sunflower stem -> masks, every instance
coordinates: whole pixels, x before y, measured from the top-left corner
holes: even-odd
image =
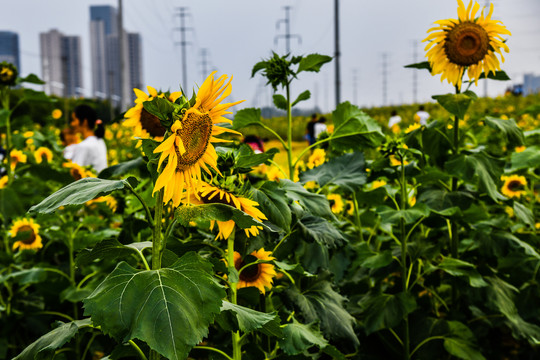
[[[7,115],[5,120],[6,122],[6,149],[7,171],[8,181],[6,187],[10,185],[13,179],[13,172],[11,168],[11,147],[12,147],[10,116],[9,106],[10,94],[9,88],[7,86],[2,89],[0,95],[3,109],[7,111]]]
[[[227,260],[229,269],[235,269],[234,254],[234,243],[235,235],[234,230],[227,240]],[[240,336],[239,331],[232,331],[233,360],[241,360],[241,351]],[[229,276],[230,282],[230,294],[231,302],[236,305],[237,303],[237,280],[233,277]]]
[[[356,193],[353,192],[353,200],[354,212],[356,220],[356,224],[358,228],[360,241],[363,242],[364,242],[363,232],[362,231],[362,227],[359,210],[358,202],[357,200]]]
[[[408,292],[408,278],[407,274],[408,270],[407,265],[407,236],[405,233],[405,223],[403,217],[400,220],[401,253],[401,263],[402,269],[401,273],[402,283],[402,290],[404,293]],[[404,156],[399,151],[399,155],[401,160],[401,172],[400,177],[401,203],[400,210],[405,210],[407,205],[407,191],[406,186]],[[403,356],[404,360],[410,360],[410,345],[409,322],[408,314],[404,316],[404,323]]]
[[[287,105],[288,133],[287,140],[288,144],[287,149],[288,160],[289,172],[289,179],[293,180],[294,176],[294,169],[292,161],[292,116],[291,112],[290,91],[290,86],[287,80],[286,87],[286,97]]]

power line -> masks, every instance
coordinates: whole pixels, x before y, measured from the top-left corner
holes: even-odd
[[[176,44],[181,46],[182,66],[182,83],[185,88],[188,84],[187,79],[187,68],[186,51],[185,46],[191,43],[186,41],[185,36],[186,31],[193,29],[185,26],[185,17],[190,16],[187,13],[188,7],[179,7],[176,9],[180,12],[174,15],[179,16],[180,20],[180,27],[174,29],[179,30],[181,35],[181,41],[176,43]]]
[[[301,43],[301,36],[296,34],[290,34],[290,19],[289,12],[291,8],[290,6],[286,6],[282,8],[285,10],[285,19],[281,19],[277,21],[276,25],[276,29],[279,29],[281,23],[285,23],[285,34],[279,34],[275,36],[274,41],[275,46],[277,46],[279,38],[285,38],[286,42],[286,54],[290,54],[290,39],[293,38],[297,38],[300,45]]]

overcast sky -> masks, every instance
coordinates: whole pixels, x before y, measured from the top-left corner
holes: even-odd
[[[174,44],[180,41],[179,17],[175,15],[179,6],[187,7],[189,14],[186,25],[193,29],[185,34],[190,44],[187,48],[188,84],[181,84],[185,88],[190,88],[203,81],[201,49],[208,49],[207,70],[215,69],[222,73],[234,75],[232,99],[246,99],[240,107],[261,106],[269,105],[272,90],[263,87],[264,82],[260,76],[251,79],[251,69],[255,63],[270,56],[272,50],[285,54],[285,42],[282,38],[275,44],[276,35],[286,33],[283,24],[277,29],[277,22],[285,17],[284,6],[291,6],[291,33],[301,36],[301,42],[291,38],[291,50],[294,55],[316,53],[334,56],[333,0],[137,0],[124,0],[124,26],[128,32],[138,32],[142,35],[144,84],[165,90],[178,90],[182,79],[180,46]],[[341,101],[349,100],[363,107],[383,105],[383,59],[386,55],[387,73],[387,104],[413,103],[413,70],[402,67],[414,61],[414,50],[416,45],[417,63],[424,60],[424,45],[419,42],[426,37],[426,32],[437,19],[456,18],[457,0],[340,0],[341,68]],[[16,31],[19,35],[22,74],[34,73],[41,75],[39,33],[55,28],[67,35],[79,35],[82,39],[83,73],[83,86],[87,95],[91,95],[91,75],[89,29],[89,5],[118,5],[117,0],[0,0],[3,15],[0,30]],[[540,73],[540,0],[494,0],[495,10],[493,18],[502,20],[512,33],[508,41],[510,51],[502,68],[512,77],[512,82],[502,83],[489,81],[488,96],[501,95],[507,86],[522,82],[524,73]],[[308,88],[313,98],[302,105],[310,108],[316,104],[325,111],[331,111],[335,107],[334,84],[334,62],[324,66],[320,74],[301,74],[300,79],[292,85],[294,95]],[[432,94],[451,92],[453,87],[421,70],[418,74],[418,102],[430,101]],[[484,85],[480,84],[475,91],[484,96]],[[488,1],[480,0],[483,6]]]

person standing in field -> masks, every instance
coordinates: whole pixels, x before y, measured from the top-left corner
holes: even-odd
[[[311,118],[306,127],[306,133],[305,137],[308,142],[308,145],[312,145],[315,141],[316,139],[314,136],[314,129],[315,125],[317,122],[317,114],[313,113],[315,114],[312,114]]]
[[[87,105],[79,105],[72,111],[70,126],[78,132],[83,140],[79,143],[73,146],[71,157],[71,161],[81,166],[92,166],[98,173],[107,167],[107,150],[106,145],[103,139],[105,132],[104,126],[102,120],[98,119],[96,111],[91,107]]]
[[[326,118],[324,117],[320,117],[318,121],[314,124],[314,130],[313,134],[314,136],[314,142],[316,142],[318,138],[321,133],[327,130],[326,122]]]
[[[429,119],[430,115],[429,113],[424,110],[424,106],[420,104],[419,109],[416,113],[415,112],[414,119],[415,121],[420,123],[420,125],[427,125],[427,120]]]
[[[402,120],[401,116],[398,115],[396,110],[392,110],[391,115],[390,119],[389,117],[388,127],[394,134],[398,133],[400,129],[399,126],[399,122],[400,124]]]

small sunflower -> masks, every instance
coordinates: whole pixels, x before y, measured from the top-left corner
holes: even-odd
[[[238,209],[248,214],[260,222],[268,218],[257,208],[260,205],[254,201],[244,197],[235,195],[220,188],[201,182],[195,198],[190,198],[190,202],[194,204],[206,204],[219,203],[229,205]],[[216,222],[218,226],[219,232],[215,239],[227,239],[231,234],[234,229],[235,223],[233,220],[226,221],[216,221],[212,220],[210,224],[210,230],[212,230]],[[262,228],[261,226],[253,226],[244,230],[247,237],[253,236],[257,236]]]
[[[388,183],[384,180],[376,180],[371,183],[371,189],[373,190],[386,185]]]
[[[31,249],[37,249],[42,248],[42,239],[39,233],[39,224],[34,223],[33,219],[29,218],[30,219],[25,218],[15,221],[10,230],[11,237],[17,239],[13,245],[13,250],[19,248],[20,250]]]
[[[27,155],[25,155],[22,151],[15,149],[10,152],[11,164],[11,168],[13,171],[16,167],[18,163],[26,163],[27,161]]]
[[[286,177],[286,176],[277,166],[271,165],[268,169],[266,173],[266,175],[269,181],[279,181],[279,179],[287,178]]]
[[[43,147],[39,147],[34,153],[34,155],[36,163],[40,164],[44,159],[47,163],[51,162],[53,158],[53,154],[51,150],[47,148]]]
[[[421,127],[420,123],[415,123],[407,127],[407,129],[405,131],[406,134],[410,133],[415,130],[420,128]]]
[[[326,196],[329,201],[331,206],[332,213],[339,214],[344,210],[345,206],[345,205],[342,198],[339,194],[333,193]]]
[[[123,123],[124,126],[133,129],[133,136],[141,138],[152,138],[156,140],[161,141],[166,131],[165,127],[162,126],[159,118],[145,110],[143,104],[144,102],[149,101],[156,97],[166,98],[164,93],[158,93],[156,89],[147,85],[148,95],[140,89],[135,88],[133,89],[137,97],[135,101],[135,105],[126,112],[124,116],[126,119]],[[182,94],[181,92],[173,92],[167,97],[171,102],[175,102]]]
[[[466,8],[462,0],[458,0],[458,19],[450,19],[435,21],[438,26],[427,30],[432,33],[424,40],[429,42],[425,48],[427,57],[432,69],[432,75],[441,74],[441,81],[446,80],[459,88],[460,90],[465,69],[470,82],[471,81],[477,82],[483,71],[486,75],[501,69],[497,53],[499,54],[502,62],[505,62],[501,49],[509,53],[509,49],[501,35],[512,35],[500,21],[491,19],[493,11],[493,4],[491,4],[488,14],[484,14],[485,8],[477,15],[480,5],[476,2],[471,0]]]
[[[186,111],[181,122],[176,120],[171,128],[172,134],[155,149],[153,153],[161,153],[158,166],[161,171],[154,188],[154,193],[164,188],[164,202],[171,200],[176,208],[180,203],[184,189],[189,193],[194,192],[201,177],[201,169],[210,174],[209,166],[219,173],[217,167],[217,154],[212,143],[228,141],[215,137],[226,132],[238,134],[237,132],[215,125],[222,122],[233,123],[222,116],[230,113],[225,110],[243,101],[220,104],[231,92],[230,80],[226,82],[228,76],[222,75],[215,81],[213,72],[204,82],[199,89],[194,106]],[[161,165],[167,159],[167,163],[162,170]]]
[[[309,169],[313,169],[313,168],[323,164],[325,161],[326,153],[324,149],[315,149],[308,159],[307,166]]]
[[[402,164],[400,160],[394,155],[390,155],[389,158],[391,167],[392,166],[400,166]],[[406,160],[404,160],[404,164],[405,166],[409,164],[410,163]]]
[[[113,196],[109,195],[105,195],[107,196],[102,196],[95,199],[91,200],[86,203],[87,206],[91,206],[98,203],[105,203],[110,209],[113,213],[116,212],[117,207],[118,203],[116,199]]]
[[[75,180],[79,180],[83,178],[90,177],[95,177],[95,176],[92,171],[86,169],[76,163],[74,163],[70,161],[63,163],[63,167],[69,169],[71,175]]]
[[[5,188],[8,182],[8,177],[7,175],[0,178],[0,189],[4,188],[4,186]]]
[[[18,71],[17,69],[13,64],[5,62],[1,62],[0,65],[0,85],[6,85],[10,86],[15,85],[16,79],[18,75]]]
[[[265,263],[259,263],[244,268],[239,276],[239,281],[237,285],[238,289],[246,287],[257,287],[262,294],[265,294],[265,289],[272,289],[273,277],[277,276],[273,264]],[[261,260],[270,261],[276,259],[271,256],[271,251],[265,251],[263,247],[257,251],[253,251],[250,255],[256,258],[256,260]],[[246,264],[239,253],[235,251],[234,254],[234,265],[237,270],[242,269]]]
[[[346,211],[347,215],[352,216],[354,215],[355,210],[353,201],[349,200],[347,200],[346,203]]]
[[[63,115],[62,110],[58,109],[54,109],[51,114],[52,118],[56,120],[60,119],[62,116]]]
[[[524,176],[516,175],[512,175],[508,176],[502,176],[501,178],[504,182],[503,187],[502,185],[501,191],[504,195],[510,198],[516,197],[518,198],[522,196],[525,192],[525,188],[527,184],[527,182]]]
[[[516,153],[519,153],[525,151],[526,147],[527,146],[517,146],[519,147],[515,147],[515,149],[514,149]]]

